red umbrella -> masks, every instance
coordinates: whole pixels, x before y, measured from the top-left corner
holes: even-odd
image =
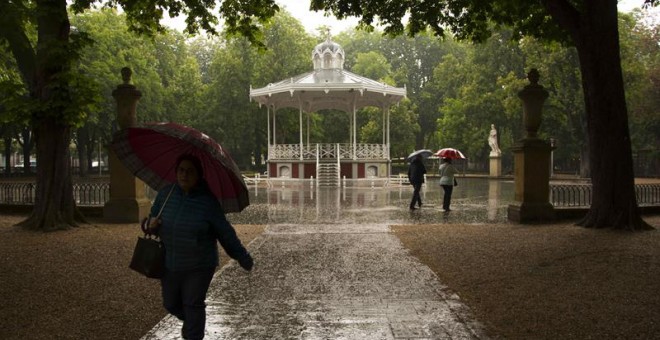
[[[466,157],[459,150],[452,148],[444,148],[439,150],[434,154],[437,156],[442,158],[459,159],[465,159]]]
[[[174,123],[149,123],[144,125],[120,130],[114,134],[111,146],[121,161],[133,174],[155,190],[159,190],[169,184],[176,182],[176,159],[183,154],[191,154],[197,156],[202,164],[204,177],[210,189],[218,199],[225,212],[239,212],[249,205],[249,194],[240,171],[227,151],[207,135],[195,129]]]

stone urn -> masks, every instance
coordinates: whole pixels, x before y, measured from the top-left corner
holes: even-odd
[[[541,123],[542,106],[548,96],[548,92],[540,85],[538,83],[540,77],[538,70],[533,68],[529,72],[526,76],[531,83],[518,93],[518,95],[523,102],[523,122],[526,132],[526,138],[537,138],[537,133]]]

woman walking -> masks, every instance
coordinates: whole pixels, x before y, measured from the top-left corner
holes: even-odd
[[[452,192],[456,182],[454,177],[457,172],[456,168],[452,164],[452,160],[449,158],[442,158],[440,168],[439,166],[440,180],[440,184],[444,190],[443,205],[443,210],[447,212],[451,211],[450,207]]]
[[[234,229],[227,220],[220,204],[207,185],[204,179],[203,168],[199,159],[192,155],[184,154],[178,158],[175,165],[177,182],[164,188],[158,193],[151,210],[151,216],[156,216],[163,206],[161,215],[157,218],[151,218],[148,224],[151,233],[158,234],[166,248],[165,274],[161,281],[163,304],[168,312],[183,321],[182,334],[183,339],[199,340],[204,338],[206,318],[205,307],[205,298],[212,278],[219,263],[217,243],[219,242],[229,256],[238,261],[239,265],[246,270],[252,270],[253,259],[243,246]]]

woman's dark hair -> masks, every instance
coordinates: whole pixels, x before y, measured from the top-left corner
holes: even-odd
[[[451,164],[452,162],[451,158],[444,158],[441,160],[445,163],[447,163]]]
[[[177,170],[181,162],[185,160],[190,161],[195,168],[197,172],[197,174],[200,179],[204,178],[203,169],[202,164],[200,160],[197,156],[190,154],[182,154],[177,158],[176,163],[176,168]]]

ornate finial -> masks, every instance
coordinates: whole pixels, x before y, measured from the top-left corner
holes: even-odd
[[[532,68],[527,75],[528,80],[529,80],[532,85],[538,85],[538,82],[540,78],[540,75],[537,69],[536,68]]]
[[[325,30],[326,41],[329,42],[331,41],[331,31],[329,27],[326,27]]]
[[[122,79],[124,84],[127,85],[130,83],[131,79],[132,72],[130,68],[129,67],[125,67],[121,69],[121,71]]]

